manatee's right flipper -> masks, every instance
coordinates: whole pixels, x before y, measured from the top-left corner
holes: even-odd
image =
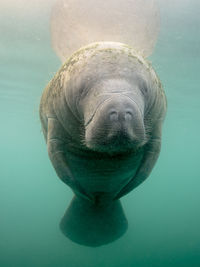
[[[89,196],[75,179],[74,179],[72,174],[67,164],[67,159],[65,153],[65,145],[66,147],[64,132],[65,134],[65,130],[60,123],[56,118],[48,118],[48,128],[47,141],[48,151],[49,157],[52,163],[57,174],[61,180],[69,186],[70,186],[74,193],[80,196],[81,197],[91,201],[92,200]]]
[[[63,234],[71,240],[76,243],[87,246],[95,247],[107,244],[112,242],[118,239],[126,232],[128,225],[127,220],[124,214],[123,209],[119,200],[113,201],[104,205],[96,205],[86,200],[79,198],[75,196],[72,200],[70,205],[63,217],[60,223],[60,227]]]
[[[148,143],[145,146],[145,150],[142,161],[141,160],[140,166],[139,166],[135,175],[124,188],[122,188],[120,192],[115,196],[115,199],[118,199],[127,194],[144,181],[150,174],[158,158],[160,152],[161,146],[161,140],[162,124],[159,122],[155,127],[152,132],[152,136]]]

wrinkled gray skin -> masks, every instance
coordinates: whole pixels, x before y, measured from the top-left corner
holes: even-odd
[[[42,96],[40,107],[40,116],[44,135],[47,143],[49,156],[57,174],[63,182],[70,186],[76,195],[85,198],[94,203],[105,204],[128,193],[145,180],[149,175],[157,160],[161,145],[161,130],[166,110],[166,98],[160,82],[151,65],[140,56],[132,48],[120,43],[102,42],[92,44],[77,51],[61,68],[46,88]]]

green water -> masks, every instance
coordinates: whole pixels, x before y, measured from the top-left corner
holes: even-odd
[[[33,17],[20,15],[20,10],[3,8],[0,23],[1,34],[0,51],[0,120],[1,124],[0,137],[0,267],[41,267],[45,266],[96,267],[200,267],[200,183],[199,156],[200,140],[199,136],[200,128],[200,74],[200,24],[199,11],[200,5],[197,0],[183,1],[185,5],[181,8],[181,1],[177,1],[177,10],[171,6],[167,11],[161,0],[161,30],[156,48],[150,59],[161,79],[165,89],[168,100],[168,111],[163,130],[163,144],[161,154],[156,166],[147,181],[122,199],[123,206],[129,223],[129,228],[125,235],[117,241],[108,245],[97,248],[91,248],[78,245],[65,238],[60,231],[58,225],[72,197],[72,191],[58,179],[49,161],[43,136],[41,132],[38,111],[39,100],[44,87],[61,64],[51,48],[48,21],[49,9],[45,10],[42,17],[38,17],[36,22]]]

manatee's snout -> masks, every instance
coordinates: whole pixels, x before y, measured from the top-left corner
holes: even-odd
[[[111,122],[111,123],[114,122],[118,122],[122,124],[126,122],[128,122],[129,123],[132,119],[133,121],[133,109],[127,108],[129,109],[125,108],[121,110],[112,108],[109,112],[108,115]]]
[[[143,112],[136,102],[127,96],[120,95],[118,96],[111,97],[103,102],[98,108],[95,112],[92,119],[86,128],[85,137],[86,145],[90,148],[95,150],[104,151],[125,151],[130,149],[134,149],[138,147],[145,142],[145,131],[143,119]]]
[[[121,102],[111,101],[104,109],[105,123],[107,120],[107,129],[108,133],[107,137],[109,142],[116,142],[118,139],[118,143],[127,142],[132,142],[136,141],[136,136],[134,132],[134,126],[133,128],[134,122],[134,108],[129,105],[128,106],[126,102]]]

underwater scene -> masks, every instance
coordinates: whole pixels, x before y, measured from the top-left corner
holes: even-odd
[[[106,0],[29,0],[0,0],[0,75],[0,116],[1,120],[0,141],[0,261],[1,267],[164,267],[200,267],[200,171],[199,167],[200,131],[200,29],[200,2],[196,0]],[[157,147],[154,141],[161,140],[161,125],[162,127],[162,145]]]

